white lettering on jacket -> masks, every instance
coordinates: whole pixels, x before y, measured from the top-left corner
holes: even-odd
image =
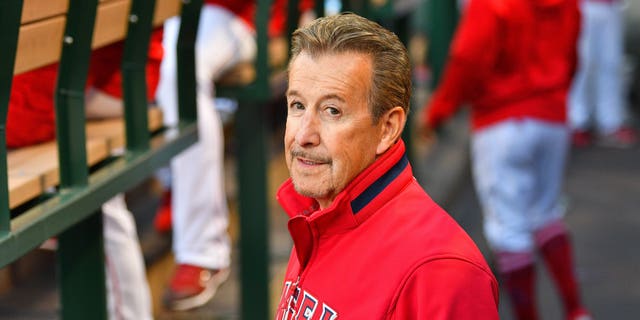
[[[281,298],[281,302],[276,319],[285,320],[334,320],[338,319],[338,313],[324,302],[321,302],[310,293],[300,288],[291,281],[286,281],[284,285],[283,292]],[[303,299],[298,303],[299,298]]]

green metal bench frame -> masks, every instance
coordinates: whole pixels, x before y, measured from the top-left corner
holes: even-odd
[[[177,67],[180,80],[179,95],[179,125],[151,138],[147,130],[147,108],[145,76],[145,62],[151,31],[155,0],[132,0],[122,66],[127,148],[125,153],[91,174],[86,164],[84,100],[84,88],[87,77],[90,52],[98,0],[70,0],[60,62],[55,96],[56,124],[60,170],[60,187],[40,202],[13,219],[9,207],[5,128],[23,1],[19,0],[7,0],[0,3],[0,68],[0,113],[2,137],[0,141],[0,253],[0,267],[7,265],[38,246],[53,235],[58,237],[57,257],[62,319],[106,319],[106,305],[101,204],[117,194],[135,186],[187,147],[197,141],[194,52],[193,47],[202,0],[184,1],[182,9],[182,25],[180,32],[178,53],[181,64]]]

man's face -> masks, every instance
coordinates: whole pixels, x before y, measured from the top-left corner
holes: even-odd
[[[371,58],[366,55],[354,53],[345,53],[322,55],[314,59],[303,51],[295,59],[290,66],[287,96],[288,111],[284,141],[286,161],[294,186],[298,193],[316,199],[322,208],[329,206],[337,194],[358,174],[375,160],[382,133],[381,125],[373,123],[368,103],[368,97],[371,89],[372,67]]]

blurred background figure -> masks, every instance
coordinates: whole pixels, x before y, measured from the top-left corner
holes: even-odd
[[[574,271],[573,248],[568,230],[563,219],[565,209],[560,200],[569,143],[569,132],[566,122],[566,101],[577,58],[576,46],[579,29],[579,12],[576,0],[512,0],[506,1],[484,0],[469,0],[465,8],[452,42],[447,63],[440,83],[425,109],[421,131],[424,136],[431,136],[433,128],[437,128],[453,115],[466,102],[471,103],[471,152],[473,177],[483,213],[485,237],[493,254],[500,282],[507,293],[517,319],[539,319],[535,296],[535,257],[538,252],[545,262],[562,298],[566,319],[591,319],[582,303]]]
[[[581,0],[580,7],[582,18],[581,30],[578,48],[579,52],[578,67],[573,83],[569,98],[569,117],[572,130],[572,141],[575,146],[582,147],[589,145],[596,139],[599,145],[618,147],[628,147],[637,142],[637,132],[626,124],[627,119],[626,90],[623,82],[622,71],[624,60],[624,21],[622,0]]]
[[[254,20],[256,9],[256,1],[236,0],[205,0],[201,11],[195,47],[196,57],[197,104],[199,141],[172,160],[170,171],[161,170],[159,176],[164,185],[165,191],[155,222],[156,228],[161,231],[173,230],[173,250],[175,255],[176,267],[163,298],[165,306],[173,310],[189,310],[204,305],[213,297],[219,285],[227,279],[229,272],[231,248],[228,232],[229,216],[224,183],[223,155],[224,151],[222,122],[215,103],[222,101],[215,98],[215,88],[214,83],[239,64],[252,63],[257,51]],[[177,61],[176,47],[181,18],[176,16],[165,21],[163,44],[165,51],[160,70],[160,80],[156,97],[159,105],[163,109],[165,125],[172,126],[177,125],[178,101],[176,65]],[[272,15],[269,21],[269,38],[282,37],[286,29],[286,0],[276,0],[272,5]],[[312,1],[300,1],[306,11],[314,6]]]
[[[230,261],[230,241],[227,233],[228,221],[228,210],[223,182],[223,143],[222,123],[215,109],[213,81],[238,62],[252,60],[256,50],[254,35],[250,25],[253,3],[237,1],[205,1],[201,11],[196,41],[196,58],[197,104],[199,141],[172,159],[170,173],[161,176],[166,189],[156,221],[156,227],[161,230],[172,230],[176,268],[163,298],[165,305],[171,310],[187,310],[203,305],[213,297],[217,288],[228,277]],[[163,44],[165,51],[160,70],[160,80],[156,98],[159,105],[163,110],[165,125],[177,126],[178,114],[177,75],[177,43],[181,17],[176,16],[165,21]]]

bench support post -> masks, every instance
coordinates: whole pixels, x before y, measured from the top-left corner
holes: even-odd
[[[237,125],[238,188],[239,200],[240,234],[241,313],[242,319],[268,319],[270,314],[269,309],[269,258],[270,250],[268,233],[269,227],[269,214],[267,196],[267,178],[266,174],[267,150],[265,142],[266,132],[266,118],[263,107],[270,98],[268,55],[268,41],[267,28],[257,27],[257,53],[255,62],[257,77],[254,83],[243,88],[244,93],[238,96],[239,104],[236,121]],[[267,26],[272,0],[258,0],[255,21],[256,26]]]
[[[63,193],[88,186],[88,170],[87,166],[85,120],[85,92],[98,0],[70,0],[59,67],[55,99],[56,119],[56,130],[60,168],[60,187]],[[102,218],[102,213],[98,212],[59,234],[58,259],[62,313],[62,319],[106,319],[106,304]]]
[[[60,170],[60,188],[85,186],[88,181],[88,175],[86,149],[85,114],[85,88],[87,80],[93,33],[97,8],[97,0],[70,0],[59,67],[55,97],[56,125],[56,135],[58,143]]]
[[[238,154],[237,152],[238,170],[238,191],[240,219],[240,264],[241,286],[241,314],[243,319],[268,319],[269,315],[269,243],[268,234],[269,224],[266,194],[266,174],[267,152],[265,144],[266,131],[265,126],[265,117],[260,103],[254,102],[241,102],[236,115]]]
[[[61,233],[58,239],[59,243],[59,248],[57,252],[58,274],[61,296],[61,318],[66,320],[71,319],[107,319],[105,272],[104,263],[96,263],[104,261],[104,252],[102,232],[102,212],[98,211],[82,221]]]
[[[4,30],[0,35],[0,57],[4,57],[0,61],[0,150],[0,239],[10,233],[10,221],[8,177],[8,168],[6,156],[7,152],[6,147],[6,136],[5,127],[14,68],[15,60],[23,1],[22,0],[0,1],[0,30]]]
[[[439,82],[448,54],[449,46],[457,25],[457,2],[448,0],[431,0],[429,4],[426,21],[429,22],[427,33],[430,42],[428,54],[428,62],[432,69],[432,87],[435,88]]]
[[[127,37],[125,41],[122,66],[123,90],[127,151],[145,151],[149,149],[149,140],[147,104],[146,65],[148,57],[149,41],[152,30],[152,22],[156,0],[134,0],[131,5],[128,22]]]
[[[177,68],[178,90],[178,104],[179,102],[178,114],[180,122],[187,121],[193,121],[197,119],[197,90],[195,63],[195,41],[197,36],[200,14],[203,2],[202,0],[183,1],[177,47],[177,52],[178,64]],[[172,48],[168,48],[167,50],[172,50]]]

